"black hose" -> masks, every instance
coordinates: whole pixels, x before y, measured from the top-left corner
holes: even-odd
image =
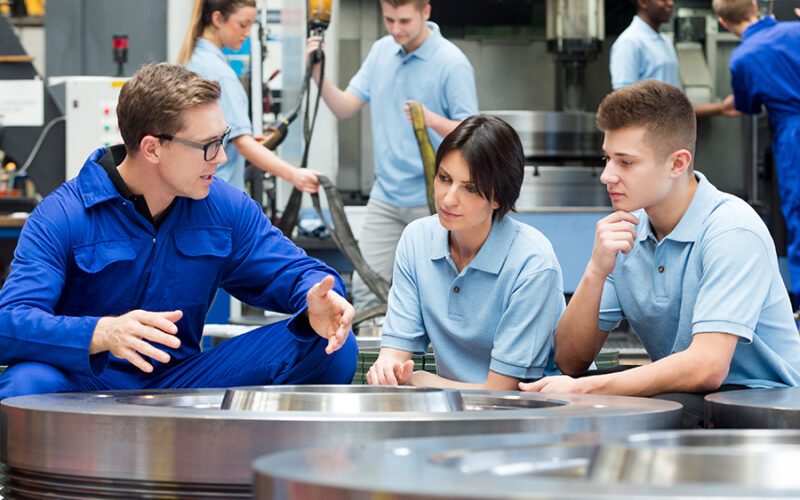
[[[303,125],[304,147],[300,168],[307,168],[311,140],[313,133],[321,99],[325,69],[325,59],[324,52],[319,51],[320,77],[313,113],[309,123],[309,117],[311,105],[311,90],[310,82],[316,57],[309,57],[301,91],[301,99],[293,113],[298,113],[305,99],[306,104]],[[277,227],[284,235],[290,238],[298,220],[298,216],[302,201],[302,192],[295,187],[292,191],[288,202],[282,214]]]

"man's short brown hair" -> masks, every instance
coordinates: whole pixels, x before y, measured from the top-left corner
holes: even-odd
[[[128,154],[133,155],[137,153],[141,139],[147,135],[175,134],[184,128],[183,112],[196,106],[211,103],[219,99],[221,93],[220,86],[217,82],[203,78],[197,74],[181,66],[164,63],[147,64],[139,69],[121,90],[117,107],[118,126]]]
[[[599,106],[596,117],[597,127],[604,131],[612,131],[629,127],[644,127],[647,131],[646,137],[651,147],[664,158],[677,150],[686,149],[694,156],[696,137],[696,117],[692,105],[680,89],[666,83],[655,80],[644,80],[629,86],[618,89],[605,97]]]
[[[712,4],[712,8],[715,14],[729,24],[738,24],[749,20],[754,17],[754,0],[713,0]]]
[[[416,8],[421,11],[429,4],[429,0],[381,0],[382,3],[386,3],[395,8],[403,6],[409,4],[415,4]]]

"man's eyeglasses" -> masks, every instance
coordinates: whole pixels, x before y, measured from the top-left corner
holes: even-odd
[[[164,140],[177,142],[190,147],[203,150],[204,156],[204,161],[211,161],[216,158],[221,148],[224,148],[228,142],[231,129],[229,126],[221,136],[206,143],[200,143],[180,138],[167,134],[162,134],[154,135],[154,137]]]

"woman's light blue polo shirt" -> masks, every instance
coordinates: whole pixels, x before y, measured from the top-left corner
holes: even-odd
[[[550,242],[538,230],[507,217],[495,222],[487,239],[474,259],[459,274],[450,255],[448,239],[449,233],[434,215],[413,222],[405,229],[397,249],[394,274],[383,331],[382,346],[412,352],[425,352],[432,343],[435,352],[438,374],[447,379],[471,383],[484,383],[490,369],[496,373],[521,379],[541,378],[550,361],[555,327],[565,308],[562,273]]]
[[[225,120],[231,129],[230,140],[245,134],[253,135],[252,125],[249,115],[249,103],[244,88],[221,49],[204,39],[198,37],[191,59],[186,67],[207,79],[219,82],[221,89],[220,102]],[[223,180],[240,190],[244,190],[244,180],[245,158],[241,155],[233,142],[228,142],[225,148],[227,162],[219,166],[215,176]]]
[[[754,387],[784,387],[800,385],[800,340],[786,289],[779,272],[775,246],[765,225],[753,209],[739,198],[719,191],[700,172],[694,172],[700,182],[690,205],[673,231],[657,243],[645,210],[633,212],[640,222],[634,247],[630,254],[618,254],[615,269],[605,282],[600,309],[600,331],[611,331],[624,317],[630,322],[651,358],[656,360],[687,349],[696,333],[722,332],[740,337],[725,383]]]

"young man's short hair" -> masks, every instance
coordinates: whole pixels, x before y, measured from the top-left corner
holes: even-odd
[[[650,79],[638,82],[614,91],[606,96],[599,106],[596,117],[597,127],[604,131],[612,131],[630,127],[644,127],[647,131],[646,137],[651,147],[664,158],[677,150],[686,149],[694,156],[696,137],[696,116],[692,105],[681,90],[664,82]]]
[[[141,139],[147,135],[175,134],[184,128],[183,112],[196,106],[211,103],[219,99],[221,92],[219,83],[205,78],[181,66],[164,63],[156,63],[143,66],[121,89],[117,107],[118,126],[128,154],[133,155],[137,153]]]
[[[414,4],[418,10],[422,11],[429,3],[430,0],[381,0],[381,2],[389,5],[396,8],[409,4]]]
[[[437,173],[442,161],[447,155],[456,151],[461,154],[468,166],[471,181],[483,198],[497,202],[499,206],[494,213],[498,220],[513,208],[519,196],[524,177],[525,158],[522,145],[517,133],[509,124],[499,118],[485,115],[476,115],[466,119],[443,140],[437,152],[435,164]]]
[[[722,18],[726,23],[733,24],[737,24],[750,20],[754,15],[754,0],[713,0],[712,4],[712,8],[716,16]]]

